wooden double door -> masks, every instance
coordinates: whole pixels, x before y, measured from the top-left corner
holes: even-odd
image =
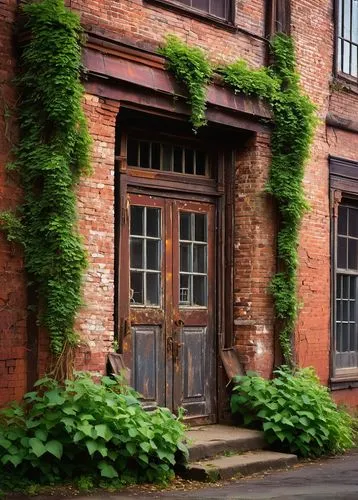
[[[187,418],[196,418],[200,421],[214,422],[216,417],[216,349],[215,326],[216,262],[215,252],[216,228],[216,208],[214,203],[203,202],[140,194],[127,194],[127,221],[121,236],[121,310],[126,312],[122,316],[122,350],[126,365],[131,368],[131,383],[142,396],[144,404],[150,407],[165,406],[175,412],[181,407],[185,409]]]

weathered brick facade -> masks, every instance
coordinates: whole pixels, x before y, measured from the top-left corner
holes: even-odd
[[[7,243],[4,235],[0,233],[0,405],[6,401],[21,397],[26,389],[26,283],[23,268],[22,252],[16,245]],[[0,3],[0,210],[7,210],[14,207],[21,198],[21,192],[15,175],[6,173],[4,168],[6,163],[11,161],[11,149],[16,142],[17,132],[15,111],[16,97],[11,81],[14,76],[15,64],[15,53],[12,41],[16,6],[16,1],[6,1]]]
[[[121,112],[121,99],[116,91],[126,89],[124,101],[128,104],[131,94],[135,102],[136,89],[122,75],[116,79],[116,53],[124,46],[127,52],[118,57],[122,60],[134,60],[142,69],[155,54],[166,33],[175,33],[188,43],[202,47],[215,63],[229,62],[242,57],[253,67],[259,67],[267,63],[267,17],[270,2],[263,0],[236,0],[236,29],[201,19],[176,9],[166,9],[158,2],[142,0],[73,0],[66,3],[80,14],[85,31],[108,44],[101,52],[101,57],[112,57],[104,70],[111,76],[110,83],[93,84],[95,77],[86,82],[85,108],[93,141],[93,174],[82,181],[78,190],[79,224],[88,253],[89,263],[84,286],[84,306],[79,315],[77,324],[84,341],[78,356],[78,367],[104,372],[107,355],[111,350],[115,332],[114,311],[115,281],[115,179],[116,121]],[[334,29],[332,0],[291,0],[291,31],[296,43],[298,64],[302,85],[317,106],[320,119],[306,171],[304,185],[311,209],[304,218],[301,234],[299,280],[299,294],[302,304],[295,336],[295,357],[300,366],[314,365],[323,383],[330,384],[331,314],[331,281],[329,155],[358,161],[358,133],[326,124],[326,117],[332,114],[352,123],[358,113],[358,99],[355,85],[344,89],[333,80]],[[238,132],[233,144],[236,151],[234,199],[235,215],[233,250],[233,332],[240,359],[246,369],[255,369],[268,378],[279,359],[275,337],[273,305],[267,288],[276,267],[275,237],[277,229],[276,212],[271,200],[264,190],[270,163],[270,135],[269,128],[243,135]],[[19,398],[26,388],[26,287],[20,248],[9,244],[0,234],[0,405],[13,398]],[[15,65],[12,33],[16,1],[0,1],[0,72],[1,82],[0,105],[0,208],[14,207],[21,196],[16,180],[5,173],[4,165],[10,158],[11,144],[16,141],[16,121],[6,111],[14,106],[16,99],[11,83]],[[333,391],[337,400],[356,405],[358,401],[358,389]],[[46,369],[47,345],[45,334],[40,332],[38,363],[40,373]],[[140,104],[152,107],[154,102],[141,98]],[[148,64],[159,68],[162,63],[155,61]],[[158,104],[163,93],[157,99]]]

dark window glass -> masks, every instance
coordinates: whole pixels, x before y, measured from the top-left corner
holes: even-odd
[[[146,235],[150,237],[159,237],[160,235],[160,209],[147,207],[147,228]]]
[[[140,145],[140,167],[145,168],[149,168],[150,166],[150,144],[147,142],[141,142]]]
[[[180,148],[174,148],[174,171],[180,173],[182,173],[183,169],[183,150]]]
[[[127,164],[131,166],[138,166],[139,162],[138,161],[138,156],[139,144],[137,140],[129,139],[127,145]]]
[[[337,370],[349,368],[358,368],[358,326],[357,322],[358,316],[357,306],[358,264],[358,209],[353,206],[342,204],[339,208],[336,241],[337,257],[335,305],[335,345],[336,349],[335,358],[335,365]]]
[[[341,72],[356,78],[358,77],[358,4],[357,0],[338,0],[337,38],[337,70]]]
[[[231,0],[176,0],[176,3],[179,3],[197,10],[225,20],[229,20]]]
[[[152,143],[151,154],[152,155],[151,162],[151,168],[160,170],[160,144],[158,143]]]
[[[356,209],[351,208],[350,210],[349,208],[348,227],[348,232],[349,236],[356,237],[358,237],[358,210]]]
[[[143,235],[144,228],[143,221],[144,211],[144,207],[140,206],[131,206],[130,227],[130,231],[132,235]]]
[[[132,306],[159,306],[161,301],[161,254],[162,250],[161,231],[161,209],[141,206],[131,206],[130,241],[130,299]]]
[[[347,233],[347,222],[348,218],[347,214],[348,212],[348,208],[343,206],[340,206],[338,212],[338,234],[341,235],[346,235]]]
[[[188,174],[194,174],[194,151],[189,149],[188,148],[185,152],[185,173]]]
[[[207,169],[208,158],[206,153],[202,151],[198,151],[194,148],[187,148],[183,146],[169,144],[149,141],[140,141],[129,137],[127,144],[127,162],[130,167],[137,167],[178,173],[179,174],[185,173],[190,175],[205,176],[208,174]]]
[[[196,154],[196,175],[205,175],[206,173],[206,154],[202,152],[198,151]]]
[[[346,268],[347,266],[347,238],[339,237],[338,236],[337,255],[337,264],[338,268]]]
[[[207,226],[207,215],[190,212],[180,212],[180,239],[179,243],[180,249],[180,286],[179,293],[181,306],[196,306],[203,307],[207,306],[207,274],[208,262],[206,230]]]

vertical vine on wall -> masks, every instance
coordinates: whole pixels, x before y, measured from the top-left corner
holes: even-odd
[[[65,7],[64,0],[42,0],[22,5],[22,12],[25,23],[26,42],[22,46],[17,82],[20,98],[18,108],[18,117],[20,129],[20,140],[15,152],[16,161],[8,167],[18,169],[23,186],[24,202],[16,215],[8,212],[0,214],[0,221],[8,233],[8,238],[18,240],[24,245],[25,266],[38,291],[41,323],[49,332],[51,351],[58,358],[64,356],[79,342],[74,327],[75,316],[81,304],[81,291],[82,277],[86,264],[86,256],[77,228],[76,205],[76,186],[82,174],[89,171],[89,161],[90,139],[82,106],[83,88],[80,82],[81,62],[81,28],[78,16]]]
[[[273,39],[271,45],[273,63],[270,68],[250,69],[245,61],[240,60],[224,67],[217,68],[217,72],[221,74],[225,84],[231,87],[234,91],[256,96],[266,100],[271,107],[274,124],[271,143],[272,151],[272,159],[267,190],[276,200],[280,218],[277,249],[278,265],[278,273],[272,278],[270,289],[274,299],[276,314],[279,321],[280,343],[285,363],[293,365],[292,341],[298,310],[297,285],[298,253],[299,227],[304,213],[307,208],[303,187],[304,166],[309,154],[316,119],[314,106],[310,100],[300,89],[299,78],[296,69],[294,44],[291,38],[283,34],[277,34]],[[209,82],[212,72],[208,67],[206,55],[197,48],[195,54],[195,65],[192,60],[192,49],[176,38],[170,35],[161,51],[168,60],[168,68],[173,71],[176,78],[187,86],[189,95],[189,103],[195,102],[196,106],[192,108],[192,123],[197,127],[205,123],[205,98],[205,87]],[[201,73],[192,68],[201,68]],[[200,102],[201,108],[197,109]]]

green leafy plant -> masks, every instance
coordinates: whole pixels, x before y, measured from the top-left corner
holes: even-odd
[[[81,174],[89,172],[90,139],[82,106],[83,87],[80,82],[81,64],[81,28],[78,16],[65,7],[63,0],[42,0],[23,4],[21,8],[26,22],[25,28],[29,33],[21,52],[19,67],[21,71],[17,80],[20,97],[18,109],[20,132],[20,140],[15,152],[16,160],[11,166],[19,171],[24,193],[24,202],[18,211],[16,221],[15,214],[3,213],[0,217],[0,225],[8,231],[9,239],[16,239],[23,244],[25,255],[25,265],[31,280],[36,286],[40,298],[41,322],[49,331],[51,350],[57,356],[78,343],[78,338],[74,331],[74,318],[81,304],[81,286],[83,272],[86,266],[86,256],[77,228],[76,205],[76,186]]]
[[[168,69],[173,72],[177,80],[184,83],[187,89],[189,96],[188,101],[192,108],[191,119],[194,130],[206,124],[205,114],[206,106],[206,87],[209,82],[213,72],[211,65],[205,54],[201,49],[187,45],[174,35],[169,35],[166,40],[166,44],[161,48],[160,52],[166,57]]]
[[[279,271],[272,280],[270,289],[274,298],[276,314],[279,321],[280,343],[285,363],[294,365],[291,342],[298,311],[297,286],[298,249],[299,229],[303,215],[308,208],[305,198],[302,184],[305,164],[308,157],[316,120],[314,106],[308,97],[301,90],[295,66],[295,51],[292,39],[284,34],[277,34],[273,39],[271,45],[273,63],[270,68],[250,69],[245,61],[240,60],[217,69],[226,85],[230,86],[234,91],[256,96],[267,101],[272,110],[274,125],[272,136],[272,160],[267,190],[276,200],[280,218],[280,225],[278,233],[278,252]],[[208,63],[203,53],[187,46],[174,37],[169,37],[162,53],[168,58],[168,68],[173,71],[174,75],[187,86],[189,94],[199,97],[195,102],[192,112],[192,120],[197,127],[206,123],[197,119],[199,104],[202,117],[205,110],[203,100],[204,90],[211,73],[206,68]],[[203,68],[200,73],[194,69],[199,57]]]
[[[166,409],[159,408],[151,412],[145,411],[141,405],[136,393],[128,387],[123,392],[123,381],[103,376],[97,385],[88,374],[78,373],[74,380],[68,380],[62,385],[52,378],[41,379],[36,385],[36,390],[25,395],[23,404],[16,404],[0,412],[0,489],[6,487],[6,478],[30,478],[35,484],[40,484],[77,479],[80,486],[85,487],[102,479],[119,483],[166,481],[172,477],[177,453],[188,453],[183,441],[185,426]]]
[[[338,408],[331,398],[327,388],[321,385],[312,367],[298,370],[293,373],[289,367],[284,366],[275,371],[275,379],[267,380],[252,372],[244,376],[236,377],[231,402],[232,412],[243,416],[244,424],[256,427],[263,430],[267,441],[281,450],[297,454],[304,457],[342,452],[353,445],[351,418],[347,412]]]

